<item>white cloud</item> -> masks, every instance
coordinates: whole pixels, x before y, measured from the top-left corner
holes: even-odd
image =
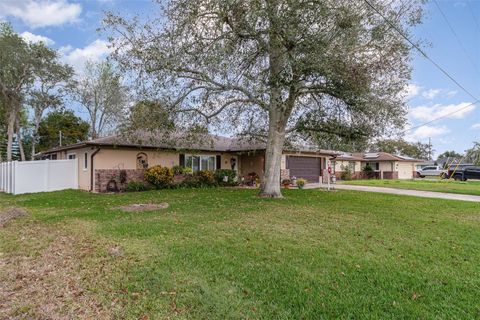
[[[405,99],[408,100],[412,99],[420,93],[421,87],[417,85],[413,84],[408,84],[405,89],[403,94]]]
[[[83,48],[74,48],[71,46],[66,46],[59,49],[60,53],[63,55],[63,60],[74,67],[77,73],[81,73],[87,61],[92,61],[96,62],[101,60],[112,51],[108,46],[108,42],[103,40],[97,39]]]
[[[51,39],[47,37],[39,35],[34,34],[27,31],[24,32],[19,35],[25,40],[25,41],[33,43],[42,42],[46,45],[53,45],[55,42]]]
[[[453,119],[461,119],[470,113],[475,110],[476,107],[470,103],[466,102],[461,102],[463,103],[446,105],[436,104],[432,106],[421,106],[410,109],[409,114],[411,118],[423,121],[430,121],[442,117]]]
[[[438,127],[425,125],[414,130],[410,133],[406,135],[405,139],[409,141],[421,141],[430,138],[438,137],[446,134],[450,132],[450,129],[445,126],[442,126]]]
[[[17,18],[21,20],[30,27],[35,28],[50,26],[61,25],[65,23],[74,22],[78,21],[82,8],[80,4],[76,3],[70,3],[66,0],[40,0],[36,1],[32,0],[26,0],[10,1],[0,1],[0,17],[5,17],[9,16]]]
[[[437,95],[441,93],[442,90],[440,89],[431,89],[424,91],[422,94],[423,97],[430,100],[434,99]]]
[[[472,124],[471,129],[477,130],[480,130],[480,123],[477,123],[473,125]]]

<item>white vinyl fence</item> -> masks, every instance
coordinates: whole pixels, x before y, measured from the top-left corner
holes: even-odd
[[[17,194],[53,191],[68,189],[78,189],[78,180],[77,159],[70,160],[48,160],[19,162],[17,161],[0,163],[0,191],[8,193]]]

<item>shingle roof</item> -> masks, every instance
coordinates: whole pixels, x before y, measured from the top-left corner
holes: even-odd
[[[343,154],[339,156],[335,157],[335,160],[354,161],[365,161],[363,162],[372,161],[389,161],[412,162],[417,162],[421,161],[410,157],[393,155],[389,153],[383,152],[372,152],[370,153],[359,153]]]
[[[44,154],[90,146],[95,146],[99,147],[103,146],[124,147],[149,148],[175,150],[187,150],[210,151],[233,152],[261,151],[266,149],[266,143],[262,141],[246,138],[234,138],[208,134],[174,132],[176,133],[166,133],[136,132],[135,134],[125,135],[114,135],[82,142],[67,146],[55,148],[42,153]],[[331,150],[316,149],[310,146],[293,146],[287,149],[290,151],[325,154],[331,156],[337,155],[339,153]]]

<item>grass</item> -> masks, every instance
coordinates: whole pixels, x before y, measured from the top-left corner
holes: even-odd
[[[480,181],[469,181],[463,182],[450,180],[430,179],[426,180],[355,180],[342,182],[343,184],[385,187],[403,189],[420,190],[441,192],[462,194],[475,195],[480,195]]]
[[[61,300],[56,293],[49,297],[58,318],[77,310],[89,310],[99,318],[147,319],[479,319],[478,293],[480,288],[480,211],[477,203],[414,198],[392,195],[342,191],[330,192],[315,190],[285,190],[285,200],[258,199],[254,190],[214,189],[208,190],[172,190],[112,195],[92,194],[72,191],[18,196],[0,195],[0,207],[25,207],[32,214],[12,222],[0,231],[0,266],[7,264],[0,272],[18,273],[19,264],[26,259],[36,266],[43,256],[47,264],[56,264],[56,270],[65,270],[67,276],[46,274],[35,283],[57,284],[56,290],[66,283],[82,292],[79,296],[65,292]],[[46,288],[37,296],[27,291],[30,282],[19,287],[26,293],[8,305],[10,314],[3,312],[6,317],[45,318],[45,311],[40,307]],[[125,213],[115,208],[121,204],[168,202],[170,208],[149,212]],[[121,248],[122,254],[114,257],[108,253],[112,246]],[[0,288],[8,287],[7,276],[0,277]],[[66,257],[72,264],[64,264]],[[56,249],[65,252],[53,254]]]

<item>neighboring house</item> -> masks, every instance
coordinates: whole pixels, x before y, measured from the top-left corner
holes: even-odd
[[[416,170],[420,170],[426,167],[437,166],[437,162],[433,160],[421,160],[420,162],[416,163]]]
[[[157,165],[172,167],[178,165],[191,167],[193,171],[202,170],[231,169],[236,170],[241,180],[253,172],[262,177],[264,172],[265,143],[255,142],[243,139],[230,138],[210,135],[183,135],[177,134],[167,137],[159,135],[155,136],[151,134],[141,134],[129,138],[117,136],[106,137],[57,148],[39,154],[37,158],[46,159],[78,159],[78,180],[80,189],[92,191],[106,191],[108,183],[113,180],[118,184],[120,175],[126,176],[126,180],[142,180],[144,170],[149,167]],[[309,148],[286,148],[282,155],[281,170],[281,180],[295,176],[304,178],[311,182],[319,182],[329,158],[339,153],[326,150],[316,150]]]
[[[337,178],[340,178],[342,173],[348,165],[352,174],[352,179],[361,179],[369,177],[380,179],[412,179],[416,170],[415,163],[420,161],[409,157],[398,156],[383,152],[376,152],[374,153],[345,153],[331,159],[332,164],[332,168]],[[364,172],[364,168],[368,165],[374,170],[369,176]]]

